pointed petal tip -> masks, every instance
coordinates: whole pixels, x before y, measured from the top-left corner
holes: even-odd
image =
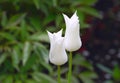
[[[52,37],[54,35],[52,33],[47,30],[46,30],[48,34],[49,37]]]
[[[64,18],[68,18],[68,16],[67,15],[63,13],[64,14],[62,14]]]
[[[50,31],[46,30],[47,33],[50,33],[48,32]]]
[[[77,10],[76,9],[75,14],[77,14]]]
[[[62,29],[57,32],[62,32],[64,30]]]
[[[53,34],[47,30],[45,31],[49,34]]]
[[[77,21],[79,17],[77,15],[77,9],[73,15],[72,15],[71,19],[76,19]]]
[[[66,14],[62,13],[63,16]]]
[[[61,36],[62,36],[62,33],[63,29],[59,30],[56,34],[56,35]]]
[[[77,10],[76,10],[73,15],[73,16],[77,16]]]

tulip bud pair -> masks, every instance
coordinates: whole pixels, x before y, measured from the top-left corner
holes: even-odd
[[[80,29],[78,28],[80,27],[79,24],[78,16],[76,15],[76,11],[73,16],[70,18],[68,16],[64,14],[63,14],[66,26],[66,28],[65,37],[62,37],[62,30],[56,33],[53,33],[53,34],[49,32],[48,31],[48,35],[50,40],[51,47],[50,45],[50,51],[49,56],[50,62],[56,65],[62,65],[66,63],[68,59],[67,56],[65,49],[68,51],[70,51],[70,52],[78,50],[81,46],[82,45],[79,32]]]

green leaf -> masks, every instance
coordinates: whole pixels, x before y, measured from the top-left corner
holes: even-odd
[[[33,74],[32,76],[35,81],[42,83],[42,80],[40,76]]]
[[[10,41],[14,41],[15,39],[13,35],[9,33],[5,32],[0,32],[0,39],[6,39]]]
[[[80,0],[81,2],[81,4],[86,5],[93,5],[99,0]]]
[[[40,82],[36,82],[36,81],[32,79],[29,79],[25,80],[25,83],[38,83]]]
[[[45,42],[49,43],[49,38],[47,34],[48,33],[44,33],[40,34],[42,33],[36,33],[38,34],[33,34],[32,37],[31,35],[29,39],[31,40],[38,41]]]
[[[1,22],[1,24],[4,28],[7,24],[7,17],[6,12],[3,12]]]
[[[57,5],[57,0],[52,0],[53,2],[53,6],[56,7]]]
[[[6,77],[6,75],[5,74],[1,74],[0,72],[0,83],[2,83],[2,82]]]
[[[79,75],[79,78],[85,83],[94,83],[93,79],[96,79],[98,77],[96,73],[91,71],[83,71],[85,72],[81,72]]]
[[[48,10],[49,12],[48,8],[49,7],[44,4],[46,3],[41,2],[43,3],[39,3],[39,8],[42,12],[43,13],[47,16],[49,14]],[[44,0],[44,1],[45,1],[46,0]]]
[[[81,22],[81,28],[79,29],[85,29],[91,27],[91,25],[84,22]]]
[[[65,28],[65,23],[64,26],[62,26],[63,24],[61,23],[65,22],[63,20],[63,16],[61,15],[57,15],[55,21],[56,27],[60,27],[61,29],[61,27]]]
[[[77,1],[72,1],[72,7],[73,7],[81,5],[84,7],[85,6],[92,6],[99,0],[75,0]],[[80,6],[80,7],[81,7],[82,6]]]
[[[50,14],[44,18],[43,24],[44,26],[51,22],[55,19],[55,15],[53,14],[48,13]]]
[[[72,83],[79,83],[79,80],[74,76],[72,76]]]
[[[26,23],[23,19],[21,22],[21,40],[25,41],[26,40],[27,40],[28,33]]]
[[[30,42],[25,42],[25,43],[23,51],[23,65],[24,67],[30,55],[31,50],[30,49]]]
[[[24,83],[20,80],[16,80],[15,83]]]
[[[40,61],[41,65],[48,70],[51,75],[53,73],[53,69],[49,64],[42,61]]]
[[[84,6],[86,7],[80,7],[79,10],[80,11],[85,13],[89,15],[91,15],[98,18],[102,19],[103,16],[100,14],[100,12],[93,8],[88,6]]]
[[[9,19],[7,27],[19,25],[18,24],[25,18],[26,14],[17,14],[15,15],[14,15]]]
[[[0,57],[0,65],[4,62],[7,56],[5,53],[3,54],[1,54]]]
[[[48,60],[49,56],[48,55],[48,51],[45,47],[44,45],[43,47],[43,45],[39,43],[35,43],[34,46],[35,44],[34,48],[35,46],[34,50],[36,54],[39,58],[39,61],[41,65],[49,71],[49,73],[52,73],[53,71],[52,67],[48,64]]]
[[[37,9],[41,8],[39,7],[40,3],[39,5],[39,0],[33,0],[34,3]]]
[[[2,68],[2,72],[6,73],[4,72],[7,72],[5,71],[14,72],[14,68],[12,64],[10,59],[6,59],[4,62],[4,67]],[[11,55],[9,52],[7,55]]]
[[[79,10],[77,10],[77,14],[80,20],[80,23],[85,21],[85,14]]]
[[[31,26],[32,25],[36,31],[40,31],[44,30],[43,27],[43,25],[40,18],[38,17],[40,16],[36,16],[28,18],[30,19]]]
[[[18,70],[19,70],[19,66],[18,66],[21,59],[20,57],[21,53],[20,52],[20,48],[17,46],[15,46],[13,50],[12,61],[13,66]]]
[[[40,53],[39,52],[39,57],[43,59],[43,62],[44,60],[47,64],[48,63],[48,59],[49,55],[48,57],[48,51],[45,46],[39,43],[35,43],[35,44],[37,48]]]
[[[113,80],[107,80],[103,83],[114,83]]]
[[[73,64],[78,66],[82,66],[91,70],[93,70],[93,68],[91,64],[90,65],[90,61],[89,63],[82,55],[77,54],[74,58],[73,60]]]
[[[84,29],[90,27],[90,24],[85,23],[85,14],[78,9],[77,13],[79,17],[80,21],[80,26],[81,28],[79,29]]]
[[[116,81],[120,81],[120,68],[117,66],[116,65],[113,71],[113,77]]]
[[[41,83],[58,83],[56,81],[49,76],[45,74],[38,72],[36,72],[32,74],[33,78],[37,81]]]
[[[82,72],[78,75],[83,76],[90,79],[94,79],[98,77],[96,73],[92,71],[86,71]]]
[[[103,71],[107,73],[112,74],[112,70],[108,68],[101,64],[97,64],[98,68],[99,68]]]
[[[3,83],[13,83],[13,79],[12,75],[10,75],[6,77]]]
[[[24,66],[21,67],[20,70],[23,74],[24,73],[32,69],[33,69],[34,66],[36,66],[36,61],[38,60],[36,56],[37,55],[31,55]],[[25,75],[27,75],[26,73]],[[37,67],[38,67],[38,66],[37,65]]]

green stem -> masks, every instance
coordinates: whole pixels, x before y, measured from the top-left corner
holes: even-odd
[[[60,80],[61,77],[60,70],[61,72],[59,64],[57,67],[58,73],[58,83],[61,83],[61,78]]]
[[[71,83],[72,79],[72,52],[70,52],[69,59],[69,64],[68,77],[68,83]]]

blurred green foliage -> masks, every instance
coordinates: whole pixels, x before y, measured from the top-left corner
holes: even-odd
[[[91,25],[85,22],[86,18],[87,20],[87,15],[93,16],[98,18],[102,18],[102,17],[97,10],[92,7],[97,1],[98,0],[0,0],[0,83],[56,83],[56,79],[53,78],[56,77],[56,72],[54,72],[55,68],[54,66],[48,64],[49,39],[47,35],[46,30],[52,31],[57,31],[61,28],[65,28],[65,24],[63,18],[62,13],[64,13],[70,16],[77,10],[81,25],[81,29],[87,28]],[[97,76],[93,69],[91,64],[87,61],[86,61],[84,57],[79,54],[75,56],[73,64],[75,66],[74,70],[73,83],[79,83],[79,79],[83,81],[85,83],[94,83],[93,79],[97,79]],[[63,67],[62,74],[67,76],[66,71],[67,73],[67,67]],[[79,71],[79,70],[81,66],[86,68],[87,70],[83,72]],[[66,81],[64,77],[62,83],[66,83]]]
[[[105,83],[119,83],[120,81],[120,68],[118,64],[115,65],[114,68],[109,68],[101,64],[97,64],[98,68],[102,70],[104,72],[109,75],[109,77],[113,79],[114,80],[109,79],[104,82]]]

